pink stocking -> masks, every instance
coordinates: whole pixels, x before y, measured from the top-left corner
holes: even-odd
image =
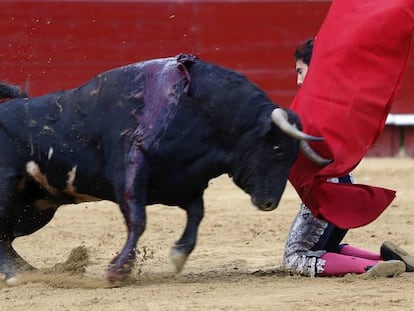
[[[325,260],[326,262],[324,266],[324,272],[320,273],[319,276],[338,276],[350,273],[362,274],[362,273],[366,272],[367,268],[373,266],[379,261],[362,258],[350,256],[334,253],[325,253],[321,258]]]
[[[350,245],[345,244],[342,248],[341,247],[340,254],[341,254],[349,256],[353,256],[367,259],[376,260],[383,260],[380,254],[361,249]]]

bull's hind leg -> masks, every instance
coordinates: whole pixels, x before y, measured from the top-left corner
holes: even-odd
[[[197,238],[198,230],[199,225],[203,218],[204,214],[204,205],[202,195],[197,195],[187,206],[183,207],[186,211],[187,215],[187,223],[184,231],[181,237],[174,245],[171,249],[171,257],[176,269],[177,273],[181,271],[188,257],[191,253],[195,247]]]
[[[1,238],[0,243],[0,274],[2,274],[6,277],[6,281],[15,276],[19,272],[33,270],[34,268],[15,251],[12,245],[13,240],[17,237],[30,234],[38,230],[50,221],[56,209],[54,209],[47,211],[37,211],[37,205],[29,203],[20,204],[14,201],[13,208],[14,213],[7,219],[0,217],[0,222],[1,226],[0,231]]]
[[[22,258],[13,248],[12,243],[15,238],[33,233],[48,223],[53,216],[58,205],[54,200],[47,200],[47,192],[44,190],[32,180],[13,178],[13,171],[0,168],[0,265],[0,274],[5,275],[8,280],[18,272],[30,270],[34,268]]]
[[[11,242],[12,241],[2,240],[0,244],[0,273],[3,274],[6,280],[11,278],[15,276],[17,272],[28,271],[35,268],[25,261],[13,248]]]
[[[15,237],[15,233],[13,229],[13,223],[17,220],[15,219],[16,214],[13,210],[13,203],[15,195],[15,189],[17,182],[17,178],[13,177],[13,173],[10,169],[0,168],[0,247],[0,274],[4,275],[7,278],[14,276],[17,271],[30,269],[31,267],[24,259],[19,256],[12,246],[12,243]]]
[[[1,275],[7,279],[14,276],[16,274],[17,268],[15,261],[13,258],[12,254],[13,250],[11,244],[11,242],[3,238],[0,242],[0,271]]]

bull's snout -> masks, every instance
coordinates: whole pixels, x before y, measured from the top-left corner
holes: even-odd
[[[259,200],[253,197],[252,196],[251,200],[253,204],[263,211],[271,211],[275,209],[278,206],[279,200],[275,200],[270,198],[262,200]]]

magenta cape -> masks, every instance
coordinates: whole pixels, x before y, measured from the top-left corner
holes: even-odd
[[[414,0],[334,0],[318,33],[315,42],[312,59],[306,79],[290,107],[300,115],[305,132],[326,138],[324,142],[312,142],[311,146],[324,157],[334,159],[333,163],[323,168],[311,162],[300,154],[291,172],[289,179],[303,201],[316,217],[322,218],[342,228],[351,228],[366,225],[378,217],[394,199],[396,191],[364,185],[335,184],[325,181],[330,177],[343,176],[354,169],[383,130],[387,116],[394,99],[407,63],[414,24]]]

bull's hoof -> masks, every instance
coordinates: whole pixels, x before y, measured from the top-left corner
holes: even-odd
[[[175,267],[176,271],[176,273],[179,273],[182,269],[188,257],[188,254],[184,253],[181,249],[180,251],[179,245],[174,245],[171,249],[171,259]]]
[[[9,275],[9,276],[3,273],[0,273],[0,282],[2,282],[8,286],[13,287],[11,286],[16,286],[20,285],[23,281],[22,279],[22,275],[17,273],[18,274]]]
[[[133,264],[129,263],[126,263],[128,264],[124,264],[120,269],[118,264],[111,264],[108,269],[107,278],[110,284],[121,284],[126,283],[129,278]]]
[[[107,275],[107,279],[109,283],[113,285],[116,284],[121,284],[126,283],[126,280],[128,278],[124,275],[114,271],[108,271]]]
[[[8,278],[5,280],[6,285],[11,286],[9,287],[18,286],[21,282],[20,278],[16,275],[15,276]]]
[[[14,264],[9,262],[3,263],[5,264],[0,265],[0,280],[4,281],[7,285],[7,281],[15,276],[17,272],[17,270]]]

